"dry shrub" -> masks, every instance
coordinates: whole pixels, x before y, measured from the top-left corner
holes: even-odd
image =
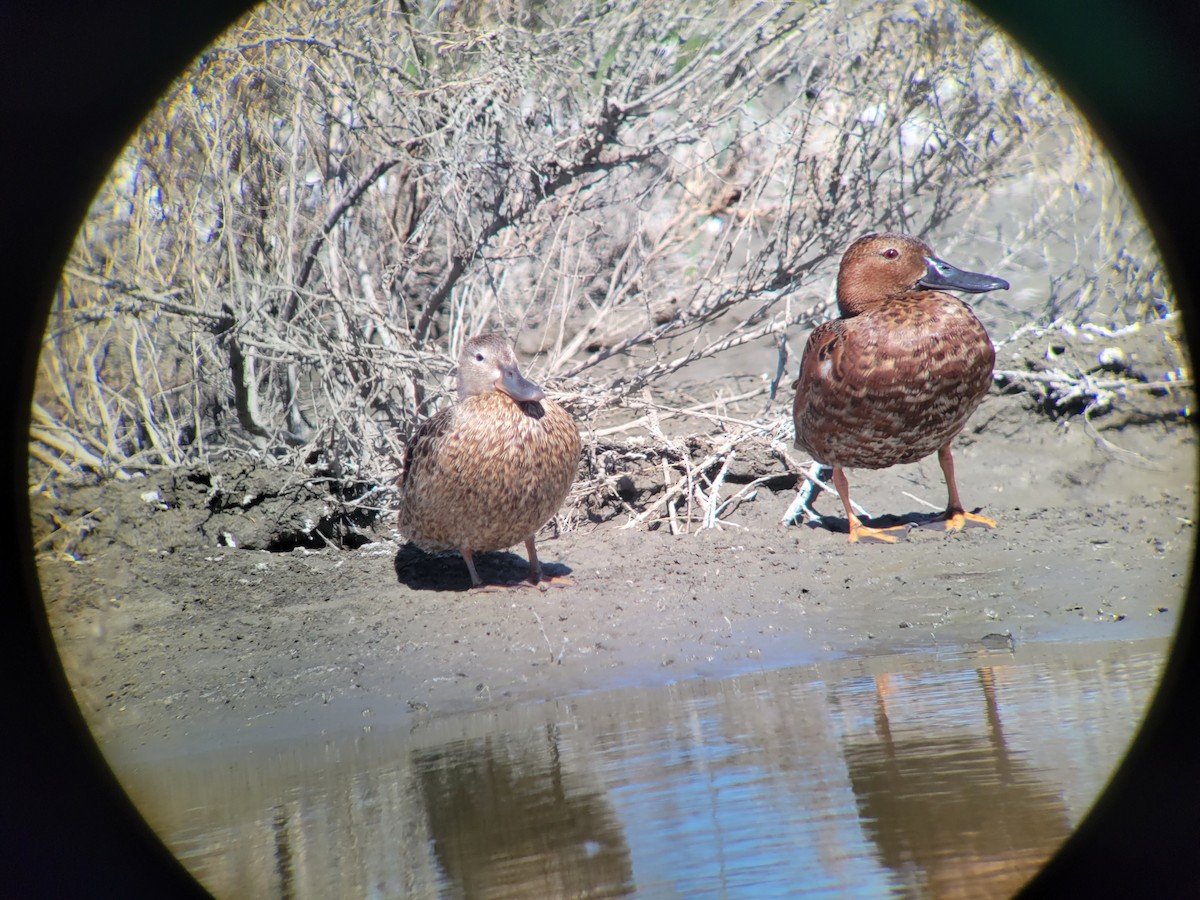
[[[649,440],[665,453],[664,492],[685,479],[661,515],[696,499],[691,464],[669,450],[657,420],[685,414],[692,435],[738,433],[701,473],[712,479],[740,440],[758,441],[774,452],[790,443],[786,414],[769,405],[809,325],[829,315],[831,272],[844,246],[866,229],[902,230],[978,253],[992,270],[1035,272],[1049,284],[1047,295],[984,311],[1008,329],[1044,311],[1127,321],[1160,315],[1170,303],[1154,250],[1118,177],[1048,80],[985,23],[954,3],[759,4],[560,1],[486,4],[273,4],[255,10],[194,62],[146,119],[95,199],[60,285],[42,355],[30,459],[34,487],[65,474],[123,475],[148,466],[190,464],[237,452],[284,464],[317,463],[336,476],[389,483],[413,424],[446,400],[447,375],[464,339],[483,329],[501,329],[536,358],[531,373],[561,394],[585,427],[588,460],[572,508],[581,516],[590,496],[616,496],[621,469]],[[775,375],[739,392],[680,386],[689,365],[720,358],[736,373],[740,347],[775,345],[780,357]],[[614,433],[642,433],[621,452]]]

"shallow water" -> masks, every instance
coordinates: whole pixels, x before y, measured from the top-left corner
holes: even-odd
[[[162,760],[117,762],[117,772],[149,820],[200,881],[217,896],[346,897],[381,896],[514,897],[597,896],[709,897],[819,895],[1008,896],[1037,870],[1085,814],[1125,751],[1159,678],[1168,642],[1032,644],[855,659],[709,681],[695,679],[660,688],[611,691],[566,700],[422,721],[396,728]]]

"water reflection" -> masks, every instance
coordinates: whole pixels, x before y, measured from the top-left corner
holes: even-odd
[[[218,896],[717,896],[822,895],[1008,896],[1051,854],[1085,813],[1130,739],[1161,670],[1165,641],[1120,644],[1028,645],[1010,651],[884,657],[578,697],[573,700],[427,721],[411,729],[156,762],[115,762],[133,797],[186,865]]]
[[[913,895],[943,897],[1009,896],[1027,882],[1071,828],[1059,788],[1006,744],[997,696],[995,666],[976,670],[981,703],[986,716],[986,733],[943,732],[928,736],[919,718],[912,721],[889,712],[890,699],[905,689],[930,685],[896,686],[896,678],[886,673],[874,679],[876,701],[875,740],[848,741],[844,754],[864,828],[879,851],[879,859],[901,886]],[[940,683],[935,686],[943,701],[953,702]]]
[[[573,773],[564,762],[557,724],[549,724],[532,741],[508,740],[503,736],[464,742],[417,753],[415,759],[438,867],[449,882],[454,896],[488,898],[620,896],[632,892],[632,865],[623,832],[603,789],[586,783],[592,771]]]

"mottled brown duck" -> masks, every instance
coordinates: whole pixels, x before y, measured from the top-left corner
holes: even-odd
[[[484,334],[468,340],[459,357],[457,380],[458,402],[420,424],[409,441],[399,484],[400,506],[397,524],[402,535],[425,551],[460,551],[474,587],[482,586],[473,558],[474,553],[501,550],[524,541],[529,560],[529,581],[537,585],[543,578],[535,547],[535,533],[559,510],[576,476],[582,446],[578,430],[571,416],[521,373],[509,343],[499,334]]]
[[[832,470],[832,479],[847,515],[850,542],[868,538],[894,543],[896,528],[873,528],[863,525],[851,506],[846,468],[876,469],[916,462],[936,451],[948,491],[948,505],[942,517],[947,531],[960,531],[968,521],[995,528],[995,520],[964,511],[957,488],[951,444],[989,390],[996,353],[985,329],[968,304],[943,289],[977,293],[1009,288],[1008,282],[992,276],[962,271],[939,259],[927,243],[912,237],[887,233],[866,235],[853,242],[842,258],[837,281],[838,318],[816,327],[808,338],[794,392],[795,445]]]

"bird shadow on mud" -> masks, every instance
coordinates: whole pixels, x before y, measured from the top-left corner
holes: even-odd
[[[394,565],[398,581],[413,590],[448,591],[467,593],[472,590],[471,580],[463,558],[456,552],[427,553],[409,542],[400,547],[395,558]],[[476,568],[488,589],[523,588],[535,588],[527,579],[529,571],[528,561],[521,555],[505,551],[473,554]],[[542,579],[565,579],[573,571],[567,566],[557,563],[542,561]]]
[[[861,518],[862,524],[872,528],[885,529],[896,528],[905,530],[896,532],[895,536],[902,540],[909,536],[914,531],[923,531],[937,533],[954,533],[946,531],[944,514],[937,512],[913,512],[904,514],[886,514],[878,516]],[[844,535],[848,533],[848,523],[845,517],[827,515],[817,519],[805,518],[803,525],[809,529],[826,531]],[[976,529],[988,530],[986,525],[968,520],[965,525],[965,530]],[[864,543],[884,543],[865,535],[860,541]],[[982,507],[969,511],[975,514],[982,513]]]

